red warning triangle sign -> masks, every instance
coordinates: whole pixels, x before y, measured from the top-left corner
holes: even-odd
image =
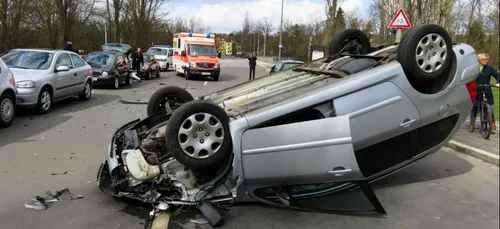
[[[399,9],[399,10],[396,15],[392,20],[389,25],[390,28],[411,28],[411,25],[403,9]]]

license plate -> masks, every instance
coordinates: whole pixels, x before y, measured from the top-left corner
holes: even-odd
[[[98,81],[98,77],[93,77],[93,81]]]
[[[201,75],[210,75],[210,72],[202,72]]]

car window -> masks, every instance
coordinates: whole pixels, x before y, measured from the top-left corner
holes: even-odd
[[[168,49],[162,48],[151,48],[146,52],[153,55],[167,55],[168,53]]]
[[[275,70],[277,71],[281,70],[283,64],[281,63],[283,62],[276,62],[276,63],[275,67],[276,66]]]
[[[9,68],[17,68],[26,69],[43,70],[48,69],[51,65],[53,59],[54,53],[32,50],[11,50],[1,56],[2,59]]]
[[[71,62],[71,60],[69,54],[65,53],[58,55],[56,62],[56,66],[55,67],[67,66],[68,68],[72,68],[73,66]]]
[[[75,54],[71,54],[71,58],[73,62],[74,67],[77,68],[82,67],[86,65],[85,61],[82,60],[79,56]]]

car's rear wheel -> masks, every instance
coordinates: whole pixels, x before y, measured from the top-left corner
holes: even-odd
[[[114,81],[113,79],[112,85],[111,85],[113,89],[118,89],[120,84],[119,77],[117,76],[115,76]]]
[[[339,32],[331,39],[329,49],[329,54],[330,56],[346,52],[350,54],[354,54],[363,55],[369,53],[371,50],[371,44],[369,39],[365,33],[360,30],[356,29],[346,29]]]
[[[147,115],[150,116],[157,113],[162,111],[167,113],[171,113],[178,108],[183,104],[194,100],[193,96],[185,90],[181,88],[173,86],[168,86],[159,89],[153,93],[148,102],[147,109]]]
[[[151,80],[152,78],[152,71],[150,71],[152,70],[148,71],[144,74],[146,74],[146,78],[147,80]]]
[[[126,84],[128,85],[132,85],[133,83],[133,78],[129,75],[131,75],[130,71],[127,75],[127,79]]]
[[[443,77],[448,79],[449,75],[449,71],[452,65],[453,59],[452,41],[451,38],[445,29],[438,25],[432,24],[427,24],[425,25],[418,25],[409,30],[402,39],[398,48],[398,60],[401,64],[407,75],[418,81],[433,81]]]
[[[4,94],[0,96],[0,128],[4,128],[10,126],[14,120],[15,116],[15,108],[16,110],[14,98],[11,94],[7,93],[4,93]]]
[[[190,80],[191,79],[191,75],[185,68],[184,72],[184,76],[186,80]]]
[[[194,100],[183,105],[176,110],[172,115],[169,121],[169,127],[167,131],[167,144],[173,157],[182,164],[193,169],[201,169],[211,167],[223,162],[226,157],[230,155],[232,146],[232,141],[229,128],[229,118],[224,110],[218,105],[208,101],[200,100]]]

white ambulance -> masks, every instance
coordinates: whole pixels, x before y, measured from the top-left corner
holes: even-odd
[[[215,35],[211,34],[181,33],[178,33],[173,35],[173,67],[178,75],[182,75],[187,79],[191,79],[195,77],[212,77],[216,82],[219,78],[220,72],[220,62],[216,48],[215,39]]]

